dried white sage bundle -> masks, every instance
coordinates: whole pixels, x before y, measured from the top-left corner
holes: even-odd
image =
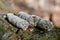
[[[18,13],[18,16],[23,19],[27,21],[28,21],[30,26],[34,26],[34,18],[30,15],[26,13],[21,11],[21,12]]]
[[[29,24],[26,20],[22,19],[17,16],[13,15],[12,13],[8,13],[6,16],[9,22],[10,22],[14,25],[15,25],[19,28],[23,28],[21,29],[26,30],[28,28]]]
[[[44,19],[40,19],[38,22],[38,27],[45,29],[48,31],[52,30],[54,27],[53,23],[49,21]]]
[[[42,28],[49,31],[53,29],[54,27],[53,23],[50,21],[43,19],[38,16],[34,15],[31,16],[34,18],[34,25],[38,27]]]
[[[37,26],[38,20],[39,22],[40,17],[35,15],[31,15],[34,21],[34,26]]]
[[[48,30],[49,31],[53,29],[54,26],[53,23],[47,20],[41,18],[41,17],[34,15],[30,15],[24,12],[19,12],[18,15],[19,17],[29,22],[30,26],[33,25],[31,26],[35,26]]]

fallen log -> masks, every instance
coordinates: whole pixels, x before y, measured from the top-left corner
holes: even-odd
[[[14,25],[18,27],[19,28],[23,28],[21,29],[26,30],[28,28],[29,24],[27,21],[20,18],[16,16],[11,13],[8,13],[6,16],[6,17],[8,20],[10,22]]]

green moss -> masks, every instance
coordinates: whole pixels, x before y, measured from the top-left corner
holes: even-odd
[[[4,30],[3,25],[0,25],[0,31],[4,32],[3,33],[7,32],[7,30]]]
[[[0,40],[1,40],[2,36],[8,31],[6,30],[4,30],[3,25],[0,25]]]
[[[52,31],[44,33],[45,32],[41,33],[39,29],[35,29],[35,32],[31,34],[29,34],[21,30],[19,31],[18,35],[21,36],[22,39],[25,40],[59,40],[60,38],[60,29],[56,28],[55,27]],[[47,37],[46,35],[47,33]]]

